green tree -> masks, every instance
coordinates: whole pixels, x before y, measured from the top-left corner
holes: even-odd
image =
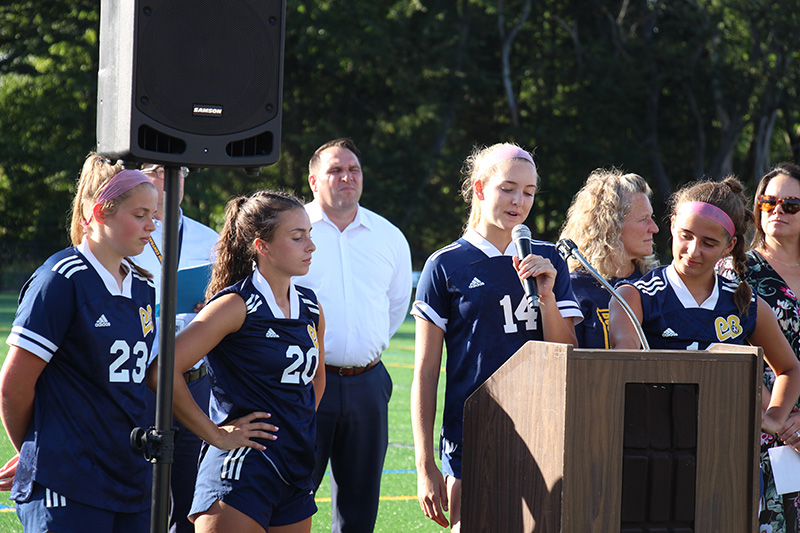
[[[389,218],[408,235],[417,269],[428,254],[459,235],[468,210],[459,196],[462,162],[474,146],[512,140],[534,151],[542,179],[530,222],[538,238],[555,239],[571,197],[593,168],[615,166],[644,175],[662,200],[684,182],[704,176],[718,178],[732,171],[752,183],[774,160],[797,159],[800,142],[800,111],[797,107],[799,14],[780,3],[763,0],[539,0],[300,0],[287,3],[281,160],[254,177],[240,170],[208,169],[190,175],[183,208],[188,215],[219,228],[227,199],[263,187],[290,189],[309,198],[306,162],[315,148],[328,139],[349,135],[360,145],[366,180],[363,204]],[[66,211],[83,157],[95,144],[95,122],[99,5],[98,0],[12,0],[0,7],[0,255],[5,269],[10,242],[66,243]]]
[[[70,189],[85,154],[94,143],[94,131],[97,65],[97,5],[94,1],[51,2],[16,2],[0,7],[0,73],[0,130],[3,140],[0,146],[0,231],[5,239],[21,239],[65,242],[66,209],[71,199]]]

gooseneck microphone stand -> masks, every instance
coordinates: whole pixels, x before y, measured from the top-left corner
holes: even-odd
[[[163,247],[162,280],[158,328],[159,336],[159,344],[157,374],[158,378],[157,390],[155,428],[150,428],[146,431],[141,428],[135,428],[131,435],[131,442],[134,447],[142,450],[144,455],[153,465],[153,482],[150,533],[166,533],[169,525],[171,467],[173,462],[174,441],[173,416],[172,408],[173,402],[175,319],[177,306],[177,273],[179,246],[178,239],[179,215],[179,185],[180,167],[167,166],[165,170],[164,197],[164,205],[157,208],[164,209],[163,222]]]
[[[582,255],[573,241],[569,239],[562,239],[557,242],[556,248],[560,255],[565,261],[571,257],[577,260],[615,299],[625,311],[634,326],[642,346],[644,350],[650,350],[649,344],[645,336],[640,323],[629,305],[609,283],[606,279],[601,276]]]

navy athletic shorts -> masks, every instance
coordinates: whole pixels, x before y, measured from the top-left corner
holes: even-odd
[[[212,446],[207,446],[198,471],[193,502],[189,517],[193,522],[199,514],[208,510],[215,501],[219,500],[252,518],[266,530],[271,526],[282,526],[297,523],[313,515],[317,510],[312,489],[303,489],[285,482],[272,464],[269,458],[260,451],[253,448],[245,447],[234,450],[221,450]]]
[[[462,479],[462,451],[461,446],[441,436],[440,439],[440,456],[442,464],[442,472],[457,479]]]
[[[132,513],[126,513],[107,510],[91,506],[68,499],[35,482],[32,494],[28,501],[16,504],[17,514],[26,533],[45,533],[51,531],[62,533],[84,533],[88,530],[115,533],[139,533],[150,530],[150,509]]]

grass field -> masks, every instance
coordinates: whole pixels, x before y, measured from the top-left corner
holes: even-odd
[[[380,507],[375,531],[388,533],[411,531],[443,531],[436,524],[424,517],[417,503],[413,440],[411,429],[409,402],[414,360],[414,322],[409,319],[401,327],[383,356],[383,360],[393,379],[394,388],[389,407],[389,446],[382,478]],[[9,333],[16,305],[16,294],[0,293],[0,361],[4,360],[7,352],[5,341]],[[329,497],[329,478],[327,474],[317,495],[318,513],[314,516],[312,532],[329,531],[331,508]],[[0,533],[22,533],[22,528],[9,502],[3,496],[0,509]],[[0,464],[13,456],[13,449],[4,432],[0,432]],[[440,403],[437,413],[441,414],[441,405],[444,395],[444,377],[439,384],[438,398]],[[437,433],[441,423],[437,416],[436,426]]]

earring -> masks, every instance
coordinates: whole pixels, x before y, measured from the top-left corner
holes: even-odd
[[[483,188],[483,184],[479,180],[475,182],[474,187],[475,197],[479,200],[483,201],[484,199]]]

